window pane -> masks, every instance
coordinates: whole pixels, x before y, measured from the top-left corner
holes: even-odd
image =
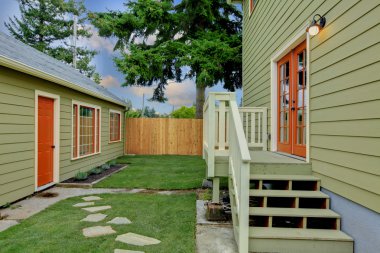
[[[78,138],[78,127],[77,123],[78,107],[77,105],[73,105],[72,125],[73,126],[72,133],[72,139],[73,137],[72,143],[73,147],[72,149],[73,155],[72,153],[73,158],[76,158],[78,153],[77,154],[78,142],[77,136]]]
[[[303,138],[302,131],[303,133],[302,129],[304,128],[300,127],[297,127],[297,144],[301,144],[300,145],[303,143],[302,138],[303,140],[302,136]]]
[[[298,55],[298,71],[301,71],[303,69],[304,63],[303,56],[303,52],[299,54]]]
[[[299,107],[303,107],[304,105],[304,100],[303,95],[304,91],[305,90],[301,89],[297,91],[297,102],[298,100],[297,105]]]
[[[110,115],[110,141],[119,141],[120,139],[120,114],[118,113],[111,112]]]
[[[303,110],[297,110],[297,126],[299,126],[303,125]]]
[[[95,121],[95,108],[83,107],[81,105],[80,110],[80,147],[79,152],[81,157],[82,156],[94,153]]]

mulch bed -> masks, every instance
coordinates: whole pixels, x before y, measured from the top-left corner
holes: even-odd
[[[121,168],[126,166],[126,164],[117,164],[111,166],[110,169],[106,170],[99,174],[95,174],[89,175],[87,179],[79,181],[80,180],[75,180],[75,178],[74,177],[66,180],[61,183],[69,183],[88,184],[96,181],[111,174],[116,171],[117,171]]]

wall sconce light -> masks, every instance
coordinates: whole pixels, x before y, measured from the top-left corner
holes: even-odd
[[[306,31],[312,36],[314,36],[318,34],[320,30],[324,27],[326,22],[326,18],[318,14],[316,14],[313,18],[313,20],[310,25],[307,29]],[[318,21],[316,18],[318,18],[319,17]],[[318,23],[319,21],[319,25]]]

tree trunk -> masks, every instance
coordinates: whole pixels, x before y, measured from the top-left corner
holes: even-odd
[[[196,90],[196,118],[198,119],[202,119],[203,117],[203,107],[205,100],[205,90],[206,88],[202,85],[197,85]]]

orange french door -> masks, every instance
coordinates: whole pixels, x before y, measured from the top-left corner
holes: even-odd
[[[40,187],[48,184],[53,182],[54,152],[54,99],[39,96],[38,99],[38,167],[37,186]]]
[[[277,146],[279,151],[304,157],[306,156],[306,123],[307,101],[308,99],[306,89],[306,42],[303,42],[281,59],[278,63],[278,108],[277,123],[278,133]]]

